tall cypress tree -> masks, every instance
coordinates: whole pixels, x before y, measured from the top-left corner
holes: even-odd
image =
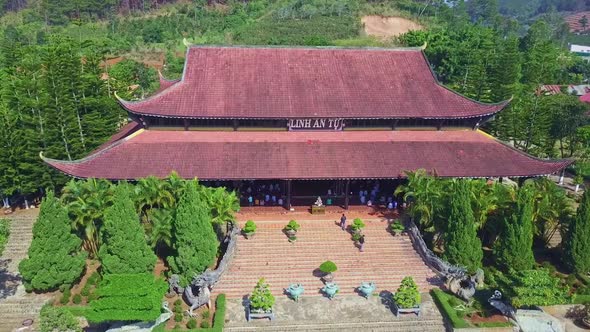
[[[459,179],[453,182],[453,191],[450,202],[451,209],[448,221],[448,226],[445,238],[445,247],[444,258],[451,263],[467,267],[468,270],[472,272],[481,267],[483,255],[482,245],[480,240],[477,236],[476,226],[471,205],[471,201],[469,189],[470,187],[466,180]]]
[[[214,262],[219,244],[214,230],[212,224],[212,219],[210,208],[206,205],[206,201],[199,196],[199,183],[195,180],[188,183],[178,206],[175,219],[173,223],[173,229],[174,237],[173,248],[176,252],[174,256],[168,257],[168,262],[173,272],[180,275],[182,283],[186,285],[195,274],[202,272]]]
[[[590,272],[590,193],[585,190],[581,203],[578,208],[576,216],[572,221],[569,227],[564,247],[566,263],[571,270],[578,273],[586,273]]]
[[[114,204],[106,210],[102,230],[104,238],[103,243],[99,251],[99,255],[104,273],[111,274],[138,273],[152,272],[157,258],[148,245],[131,197],[131,193],[126,183],[117,185],[114,195]]]
[[[81,240],[71,232],[70,221],[66,210],[55,197],[52,191],[48,191],[47,196],[43,199],[39,217],[33,228],[33,239],[28,252],[28,258],[19,263],[19,271],[23,279],[26,288],[42,291],[53,290],[64,284],[71,284],[82,274],[85,264],[86,253],[80,251]]]
[[[507,271],[510,269],[519,270],[524,270],[531,269],[535,262],[532,248],[533,242],[533,213],[534,205],[533,196],[534,192],[531,184],[528,183],[519,189],[518,194],[515,211],[512,215],[505,218],[502,232],[493,250],[496,261],[500,267]]]

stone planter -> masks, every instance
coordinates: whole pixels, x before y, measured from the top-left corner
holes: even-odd
[[[331,301],[339,291],[339,286],[336,284],[332,282],[327,282],[323,288],[322,287],[322,291]]]
[[[587,317],[582,318],[581,322],[583,323],[581,324],[585,326],[585,328],[590,329],[590,317],[587,316]]]
[[[255,309],[248,306],[247,309],[247,321],[249,321],[253,318],[268,318],[272,321],[274,318],[274,313],[272,309],[268,311],[266,311],[259,309]]]
[[[247,239],[249,239],[253,237],[255,233],[256,232],[243,232],[244,237]]]
[[[327,273],[321,278],[322,280],[325,284],[330,283],[332,283],[334,279],[334,277],[332,273]]]
[[[407,313],[414,313],[418,316],[420,316],[421,308],[421,306],[419,305],[413,308],[404,308],[398,307],[394,300],[393,302],[392,302],[396,317],[399,317],[400,314]]]

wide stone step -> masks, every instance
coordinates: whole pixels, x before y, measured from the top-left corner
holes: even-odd
[[[370,331],[375,332],[390,332],[394,331],[407,332],[438,332],[445,331],[444,323],[439,320],[433,319],[429,320],[394,322],[377,322],[339,323],[326,323],[322,324],[305,322],[299,324],[264,326],[259,325],[250,327],[226,327],[223,331],[234,332],[269,331],[283,332],[300,331],[344,332]]]

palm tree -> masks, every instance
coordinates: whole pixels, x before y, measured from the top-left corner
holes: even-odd
[[[103,220],[104,212],[112,203],[112,184],[106,180],[89,179],[82,181],[71,180],[64,188],[61,200],[65,205],[72,222],[72,229],[76,231],[82,239],[84,249],[89,253],[91,257],[97,257],[99,246],[100,248],[100,229]]]
[[[153,176],[140,179],[135,187],[135,200],[138,213],[142,215],[144,223],[150,223],[148,211],[154,208],[162,208],[167,209],[173,207],[176,201],[169,182],[165,180],[159,179]]]
[[[449,181],[441,181],[432,176],[428,175],[425,170],[418,170],[415,172],[407,172],[408,181],[407,185],[400,185],[395,191],[395,195],[404,194],[404,198],[409,204],[407,212],[413,219],[417,221],[420,228],[423,232],[427,231],[431,232],[435,230],[435,218],[440,215],[444,208],[444,193],[443,186],[447,185]]]
[[[172,240],[172,230],[173,214],[171,210],[165,209],[151,209],[149,212],[152,225],[151,231],[148,238],[150,245],[154,248],[157,255],[160,255],[164,246],[170,248]]]
[[[535,205],[534,204],[533,216],[535,235],[541,238],[545,244],[548,244],[554,233],[560,229],[560,226],[571,218],[574,213],[573,206],[574,204],[572,199],[568,198],[564,190],[556,185],[554,182],[547,178],[539,178],[533,182]]]
[[[471,204],[477,229],[481,229],[484,228],[486,222],[489,214],[496,210],[498,207],[497,202],[499,198],[496,195],[495,187],[503,184],[498,184],[494,183],[490,184],[483,180],[468,180],[470,187],[469,189],[471,197]]]

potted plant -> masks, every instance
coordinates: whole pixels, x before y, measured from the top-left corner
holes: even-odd
[[[257,283],[254,289],[249,298],[248,315],[248,321],[252,318],[268,318],[272,320],[274,316],[272,308],[275,302],[275,298],[270,291],[269,286],[262,277]]]
[[[256,230],[257,226],[256,225],[252,220],[248,220],[242,230],[242,231],[244,235],[247,239],[251,238],[254,234]]]
[[[401,222],[399,219],[395,219],[393,223],[391,223],[390,228],[394,235],[398,235],[405,231],[405,227]]]
[[[359,218],[355,218],[351,226],[351,229],[354,234],[360,234],[362,230],[365,226],[364,222]]]
[[[420,316],[420,309],[421,297],[417,286],[412,277],[408,276],[402,280],[401,284],[396,293],[392,295],[393,301],[394,306],[396,310],[396,316],[399,316],[400,313],[415,313]]]
[[[325,283],[330,282],[332,282],[334,278],[332,274],[332,273],[337,271],[337,267],[335,263],[329,260],[324,262],[319,267],[320,271],[324,273],[324,275],[322,279]]]
[[[358,245],[361,237],[363,235],[360,233],[353,233],[352,235],[352,239],[356,245]]]
[[[284,231],[288,237],[289,241],[292,242],[296,241],[297,237],[296,236],[297,232],[300,227],[300,223],[299,225],[295,220],[292,220],[285,226]]]

